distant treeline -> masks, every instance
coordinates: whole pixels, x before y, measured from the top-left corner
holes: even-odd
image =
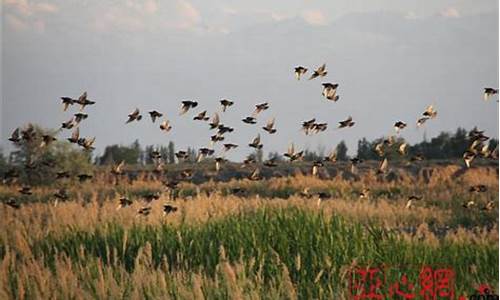
[[[158,151],[161,155],[166,163],[176,163],[176,157],[175,156],[176,150],[174,142],[170,141],[167,146],[161,145],[149,145],[143,148],[137,140],[130,145],[110,145],[105,148],[103,155],[96,157],[95,162],[96,165],[103,165],[114,164],[123,161],[128,164],[135,165],[135,164],[144,165],[152,164],[153,161],[150,155],[153,151]],[[459,127],[454,133],[442,132],[437,136],[429,140],[425,139],[421,142],[413,145],[408,145],[407,151],[409,156],[416,155],[421,155],[427,159],[452,159],[461,158],[470,145],[469,138],[469,131]],[[380,158],[375,150],[376,145],[382,143],[385,138],[378,138],[370,141],[363,137],[357,144],[357,157],[363,160],[379,160]],[[319,150],[315,151],[311,150],[304,150],[304,161],[314,161],[323,159],[329,153]],[[348,148],[345,142],[341,141],[336,147],[337,157],[338,161],[345,161],[349,159],[348,152]],[[385,156],[391,159],[401,159],[401,155],[397,151],[397,147],[391,147],[386,149]],[[269,152],[266,158],[274,158],[278,161],[284,161],[283,153],[273,152]],[[189,147],[187,150],[191,161],[195,161],[197,156],[197,149]],[[262,162],[264,155],[263,151],[257,151],[251,154],[257,161]],[[489,143],[489,149],[493,150],[498,144],[498,139],[492,138],[486,143]],[[406,142],[403,138],[398,137],[394,139],[394,145],[399,145]]]
[[[166,145],[150,145],[142,147],[138,140],[129,145],[110,145],[106,147],[102,155],[93,158],[90,152],[81,151],[73,147],[67,142],[57,141],[48,146],[41,148],[39,139],[29,143],[16,146],[16,150],[11,152],[6,158],[0,150],[0,176],[4,176],[9,170],[17,169],[28,182],[43,182],[58,172],[65,171],[75,174],[93,171],[93,166],[109,165],[116,164],[122,161],[129,165],[148,165],[153,164],[152,152],[157,150],[160,154],[165,164],[173,164],[178,162],[175,154],[177,150],[172,140]],[[425,139],[421,142],[407,147],[407,156],[420,155],[429,160],[457,159],[461,158],[470,145],[469,131],[459,127],[454,133],[442,132],[437,136],[429,140]],[[365,138],[358,141],[357,158],[364,160],[381,160],[375,149],[376,145],[384,142],[385,138],[380,138],[369,141]],[[385,148],[384,156],[391,160],[397,161],[406,158],[397,153],[399,145],[405,142],[403,138],[398,137],[393,140],[393,146]],[[269,152],[265,159],[263,151],[259,150],[251,154],[258,163],[266,159],[275,158],[277,162],[284,161],[283,153]],[[304,150],[304,162],[321,160],[328,154],[321,150],[316,151]],[[343,140],[335,147],[338,161],[349,161],[348,148]],[[195,162],[199,150],[191,147],[185,150],[189,155],[188,161]],[[491,151],[498,146],[498,139],[492,138],[485,142]],[[39,136],[51,131],[44,130],[36,127]]]

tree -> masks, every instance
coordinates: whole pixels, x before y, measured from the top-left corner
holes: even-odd
[[[348,159],[347,153],[348,149],[344,141],[343,140],[337,145],[336,149],[337,155],[337,159],[341,161],[347,161]]]
[[[41,127],[34,125],[28,125],[26,128],[28,133],[29,139],[23,139],[18,143],[14,144],[16,150],[12,151],[10,155],[10,164],[20,171],[20,178],[22,182],[32,185],[47,184],[52,183],[56,173],[60,171],[65,171],[74,175],[86,172],[90,172],[93,168],[91,162],[91,152],[79,150],[66,141],[55,141],[48,144],[42,143],[43,139],[42,136],[47,135],[54,136],[56,132],[55,130],[42,129]]]
[[[175,163],[175,147],[173,142],[171,141],[169,141],[168,146],[168,156],[167,154],[168,159],[168,163],[172,164]]]

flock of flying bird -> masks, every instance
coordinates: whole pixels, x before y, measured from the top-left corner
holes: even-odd
[[[81,96],[75,99],[70,97],[61,97],[63,110],[67,111],[70,106],[79,105],[81,110],[74,114],[68,121],[64,122],[58,132],[73,129],[72,135],[66,140],[79,146],[85,151],[92,151],[94,147],[95,137],[80,137],[80,124],[89,116],[83,112],[86,107],[97,103],[89,99],[85,91]],[[208,122],[209,129],[215,133],[210,136],[210,147],[199,148],[196,161],[200,163],[204,158],[215,156],[215,151],[213,147],[216,143],[225,141],[225,134],[233,132],[233,128],[222,123],[219,113],[215,112],[211,118],[206,109],[193,116],[194,121]],[[470,167],[473,160],[477,157],[498,159],[498,149],[490,150],[487,143],[489,137],[485,136],[483,131],[475,130],[469,134],[471,144],[463,156],[466,167]],[[33,125],[29,124],[24,128],[16,128],[9,139],[13,144],[29,143],[35,141],[40,143],[34,146],[42,148],[57,140],[54,136],[47,134],[37,137],[37,133]],[[382,160],[375,174],[385,174],[388,170],[387,150],[396,145],[398,153],[402,156],[407,155],[407,143],[396,143],[395,137],[391,135],[380,142],[373,149]],[[328,123],[318,123],[314,118],[302,122],[302,129],[306,135],[316,134],[325,131],[328,127]],[[159,121],[159,129],[166,133],[172,130],[172,126],[162,113],[155,110],[148,111],[152,123]],[[311,171],[312,176],[318,176],[320,169],[326,163],[336,163],[338,154],[333,150],[324,159],[313,161]],[[329,101],[335,102],[339,100],[337,92],[339,84],[327,82],[322,84],[323,88],[322,95]],[[250,115],[243,118],[241,122],[251,125],[256,124],[258,115],[270,107],[268,101],[255,105],[255,109]],[[263,178],[254,156],[250,156],[243,161],[243,167],[256,165],[248,176],[249,180],[259,180]],[[180,178],[171,179],[164,182],[166,189],[175,190],[180,180],[189,180],[193,174],[192,170],[188,169],[180,172]],[[438,112],[430,104],[416,121],[417,127],[423,126],[427,121],[436,118]],[[291,162],[303,160],[304,151],[298,151],[292,142],[284,156]],[[164,161],[159,151],[155,150],[150,154],[155,164],[154,172],[160,174],[164,172]],[[189,100],[181,101],[180,115],[184,115],[198,106],[198,102]],[[128,115],[125,123],[140,122],[143,117],[138,107]],[[309,80],[324,77],[328,74],[325,63],[312,72]],[[261,128],[269,134],[277,133],[274,117]],[[257,150],[263,148],[259,132],[256,136],[247,146]],[[338,128],[348,128],[355,125],[353,118],[349,115],[346,119],[338,122]],[[111,173],[116,176],[125,175],[123,161],[112,168]],[[307,67],[299,66],[294,69],[297,81],[304,77],[308,71]],[[220,102],[222,114],[234,105],[233,101],[223,98]],[[65,201],[69,198],[66,189],[60,189],[53,195],[57,199]],[[499,89],[489,88],[484,88],[484,99],[487,100],[498,93]],[[407,127],[407,123],[398,120],[393,126],[397,135]],[[222,155],[214,157],[215,169],[217,173],[226,159]],[[174,154],[180,162],[190,159],[188,151],[179,151]],[[263,162],[263,166],[271,168],[277,166],[277,158],[273,157]],[[131,205],[132,201],[124,196],[119,199],[119,208]],[[356,166],[363,161],[355,157],[350,160],[352,173],[356,173]],[[222,143],[222,151],[226,152],[239,146],[233,143]],[[145,196],[145,200],[149,203],[161,197],[156,192]],[[24,186],[18,191],[23,195],[32,195],[31,186]],[[151,211],[151,206],[144,206],[137,213],[147,216]],[[164,214],[175,212],[177,208],[168,204],[164,206]],[[470,192],[483,192],[488,189],[484,186],[472,186]],[[18,209],[20,205],[15,199],[9,199],[5,204]],[[408,197],[407,208],[411,208],[413,201],[422,199],[415,195]],[[84,174],[79,174],[77,179],[81,182],[91,179],[92,175]],[[26,163],[26,168],[34,168],[37,159],[32,157]],[[322,200],[329,197],[328,193],[321,192],[317,193],[319,205]],[[70,177],[67,171],[61,171],[56,174],[58,179]],[[19,176],[13,171],[6,174],[6,179],[14,179]],[[422,155],[415,154],[409,161],[420,161],[424,159]],[[368,198],[369,189],[365,188],[360,194],[360,198]],[[491,210],[494,206],[494,202],[490,202],[482,209]],[[476,204],[472,201],[465,203],[463,207],[470,208]],[[300,194],[305,197],[311,197],[310,192],[306,189]]]

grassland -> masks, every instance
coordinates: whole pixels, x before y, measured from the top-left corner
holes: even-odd
[[[383,180],[370,173],[365,173],[357,180],[345,179],[341,174],[329,179],[320,179],[302,175],[272,178],[263,181],[235,180],[224,182],[208,181],[197,185],[187,182],[180,183],[178,199],[170,198],[160,181],[141,178],[133,182],[121,182],[111,185],[97,175],[94,181],[77,185],[71,182],[33,189],[34,195],[21,198],[22,206],[18,210],[2,205],[0,212],[0,299],[348,299],[349,272],[359,267],[386,266],[387,282],[395,282],[405,273],[412,282],[417,282],[420,269],[426,265],[453,269],[456,275],[455,288],[458,294],[468,295],[480,284],[486,283],[498,290],[498,167],[479,167],[464,171],[459,166],[431,166],[411,174],[400,172],[396,180]],[[144,205],[141,196],[150,191],[162,191],[161,198],[152,202],[152,213],[146,217],[137,215],[137,210]],[[52,194],[60,186],[68,188],[71,200],[54,205]],[[299,194],[306,187],[310,193],[327,191],[332,197],[318,205],[316,197],[305,197]],[[15,196],[17,187],[0,185],[0,196],[2,200]],[[132,206],[117,210],[118,198],[124,194],[135,201]],[[167,202],[179,208],[177,212],[164,216],[161,207]],[[483,184],[489,189],[483,193],[470,193],[469,186]],[[409,210],[405,207],[409,195],[423,196]],[[360,200],[359,193],[365,188],[370,188],[369,197]],[[461,205],[472,199],[476,204],[475,208],[465,209]],[[488,202],[495,201],[495,209],[488,211],[481,208]],[[235,195],[235,188],[245,191]]]

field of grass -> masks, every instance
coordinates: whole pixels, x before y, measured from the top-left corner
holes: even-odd
[[[109,185],[102,179],[78,185],[66,183],[71,200],[54,205],[52,194],[59,186],[33,188],[34,194],[21,199],[21,209],[14,209],[3,204],[0,208],[0,299],[349,299],[349,281],[353,270],[370,267],[384,267],[387,284],[382,291],[387,294],[388,284],[398,281],[404,273],[418,290],[419,274],[423,266],[453,269],[456,277],[454,285],[457,295],[469,295],[481,284],[488,284],[498,291],[498,167],[478,167],[462,172],[459,166],[436,166],[411,174],[401,173],[396,181],[382,180],[372,174],[364,174],[357,180],[343,179],[341,175],[325,180],[302,175],[268,179],[263,181],[235,180],[224,182],[208,181],[197,185],[187,182],[180,183],[177,199],[171,199],[160,181],[143,179]],[[162,191],[161,199],[152,201],[152,213],[148,216],[137,215],[137,210],[145,205],[141,196],[150,191]],[[317,197],[305,197],[299,193],[306,187],[310,193],[327,192],[332,196],[318,205]],[[17,195],[15,186],[0,186],[0,199],[5,200]],[[118,198],[124,194],[134,201],[132,205],[118,210]],[[168,203],[177,207],[179,211],[164,216],[161,206]],[[469,186],[485,184],[488,190],[483,193],[470,193]],[[423,196],[409,210],[406,206],[407,198],[412,195]],[[368,198],[359,199],[359,193],[365,188],[371,188]],[[493,200],[496,207],[490,211],[481,209],[486,203]],[[462,207],[463,203],[472,200],[477,204],[468,210]],[[244,193],[234,194],[234,188],[239,188]]]

